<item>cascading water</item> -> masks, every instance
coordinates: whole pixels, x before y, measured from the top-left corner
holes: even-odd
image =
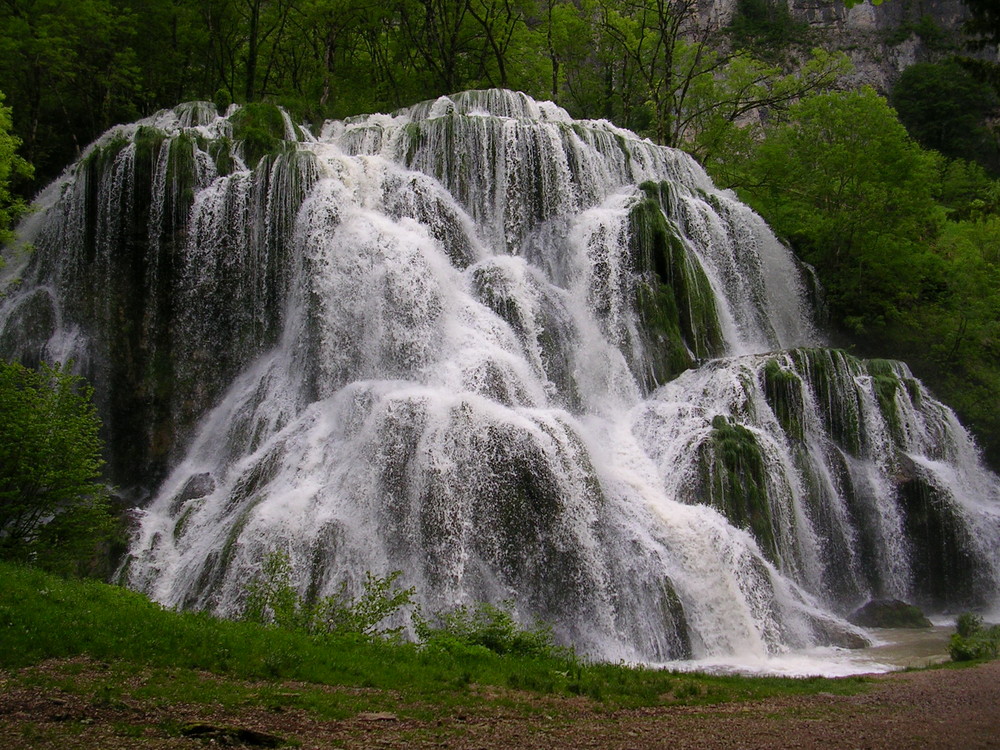
[[[270,132],[237,107],[221,118],[206,104],[189,104],[108,133],[43,196],[43,207],[21,231],[37,250],[5,271],[19,276],[0,309],[0,351],[27,361],[72,358],[96,385],[115,478],[137,496],[148,495],[124,575],[128,583],[166,604],[237,614],[246,584],[270,549],[288,552],[300,592],[319,596],[398,569],[427,611],[471,602],[513,600],[519,617],[550,620],[560,637],[599,658],[648,660],[764,655],[812,645],[857,643],[859,632],[839,618],[874,595],[909,598],[937,611],[993,604],[999,589],[1000,483],[981,466],[965,430],[899,363],[860,360],[823,347],[811,324],[800,270],[756,214],[712,185],[692,159],[602,122],[573,122],[561,108],[514,93],[490,90],[446,97],[398,112],[326,124],[317,139],[280,114]]]

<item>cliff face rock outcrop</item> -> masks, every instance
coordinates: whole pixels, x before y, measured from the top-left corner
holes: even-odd
[[[857,85],[870,85],[883,94],[888,93],[903,70],[917,62],[937,62],[957,52],[965,52],[962,48],[966,38],[961,28],[968,14],[962,0],[885,0],[880,6],[865,2],[848,9],[841,0],[770,0],[775,3],[786,3],[793,22],[807,25],[811,33],[803,46],[817,46],[844,51],[856,66],[850,82]],[[709,0],[711,7],[709,14],[721,26],[727,26],[739,12],[740,0]],[[997,49],[981,53],[991,59],[1000,59]]]

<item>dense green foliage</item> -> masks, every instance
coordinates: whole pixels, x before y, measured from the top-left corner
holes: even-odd
[[[827,295],[829,321],[842,340],[866,356],[888,356],[904,360],[975,430],[992,464],[1000,465],[1000,324],[1000,186],[976,163],[947,158],[914,142],[884,98],[867,89],[850,92],[822,93],[802,99],[748,140],[740,142],[707,166],[721,184],[736,187],[803,259],[814,266]]]
[[[984,124],[998,105],[997,95],[988,84],[976,78],[957,62],[949,61],[944,63],[918,63],[904,70],[892,91],[892,103],[908,133],[923,147],[937,151],[948,157],[979,161],[995,169],[998,165],[996,138]]]
[[[453,610],[437,614],[431,621],[416,617],[416,635],[428,649],[451,652],[484,649],[500,655],[507,654],[538,658],[563,658],[574,661],[573,651],[555,646],[552,628],[540,622],[530,629],[519,626],[515,620],[509,604],[502,606],[481,603],[474,607],[461,606]]]
[[[831,85],[840,64],[833,59],[792,75],[754,60],[768,48],[747,43],[725,52],[729,31],[716,29],[699,16],[694,0],[401,0],[374,5],[336,0],[18,0],[0,4],[0,78],[5,84],[26,159],[36,165],[40,183],[50,180],[105,128],[192,98],[213,101],[219,106],[265,100],[286,106],[298,116],[314,120],[389,109],[462,89],[502,86],[557,101],[576,116],[610,118],[671,145],[693,142],[714,118],[727,122],[763,108],[784,108],[797,91]],[[782,57],[792,66],[809,55],[791,51]],[[759,12],[749,5],[741,18],[756,18]],[[254,135],[266,135],[267,128],[254,128]],[[738,85],[723,83],[735,75]]]
[[[933,271],[924,257],[927,240],[933,237],[941,217],[934,200],[935,158],[914,144],[885,101],[870,89],[854,92],[835,93],[806,98],[789,109],[787,121],[771,130],[746,168],[747,197],[779,234],[789,239],[805,260],[815,265],[825,284],[835,320],[856,329],[887,322],[912,304]]]
[[[970,15],[967,24],[967,30],[975,36],[981,45],[985,46],[989,44],[1000,44],[1000,7],[992,0],[962,0]]]
[[[965,613],[959,616],[956,625],[956,633],[951,636],[949,649],[952,660],[957,661],[967,661],[996,658],[1000,653],[1000,625],[985,626],[981,617],[971,613]]]
[[[26,209],[25,201],[12,191],[12,182],[18,179],[26,179],[31,176],[32,170],[29,164],[17,154],[21,141],[12,133],[11,108],[3,106],[4,96],[0,91],[0,245],[10,240],[11,228],[16,220]]]
[[[178,689],[178,700],[215,702],[246,701],[247,686],[227,688],[242,691],[235,697],[176,670],[195,669],[242,679],[285,678],[305,682],[392,690],[383,697],[368,691],[313,691],[306,685],[297,685],[292,699],[286,692],[283,704],[320,712],[326,718],[341,718],[383,707],[408,715],[424,715],[429,706],[471,705],[492,699],[470,686],[495,686],[562,695],[585,695],[613,706],[662,705],[672,703],[707,703],[826,691],[844,695],[863,689],[864,678],[842,680],[690,675],[618,664],[590,664],[563,653],[548,656],[509,650],[502,655],[488,648],[440,648],[377,638],[315,636],[288,629],[215,619],[205,614],[168,611],[133,592],[97,582],[65,580],[30,568],[0,562],[0,668],[9,669],[36,664],[45,660],[83,655],[128,667],[170,670],[171,677],[158,681],[162,690]],[[129,681],[118,680],[119,691]]]
[[[371,639],[396,635],[403,629],[401,625],[390,628],[384,622],[397,615],[402,608],[411,606],[414,589],[399,589],[395,583],[402,572],[397,571],[385,577],[380,577],[367,573],[362,593],[357,598],[350,595],[345,581],[336,594],[311,602],[298,594],[292,583],[292,566],[286,553],[275,551],[266,556],[260,573],[248,585],[243,614],[244,620],[314,635],[342,636],[351,635]]]
[[[91,389],[66,369],[44,367],[39,373],[15,363],[0,363],[0,558],[32,562],[48,569],[82,572],[100,544],[107,539],[112,529],[107,488],[101,482],[101,442],[98,436],[99,422],[91,398]]]

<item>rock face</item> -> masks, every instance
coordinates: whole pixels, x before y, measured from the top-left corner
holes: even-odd
[[[960,29],[968,13],[961,0],[887,0],[880,5],[865,2],[848,9],[840,0],[771,0],[776,3],[786,2],[793,21],[807,24],[814,35],[812,45],[846,52],[855,66],[851,84],[869,85],[884,95],[890,90],[902,71],[917,62],[937,62],[961,50],[964,37]],[[708,0],[707,17],[711,17],[720,26],[727,26],[738,11],[739,0]],[[997,59],[996,49],[988,56]]]
[[[848,619],[854,624],[862,627],[885,628],[924,628],[931,627],[932,623],[925,617],[918,607],[896,599],[873,600],[853,612]]]

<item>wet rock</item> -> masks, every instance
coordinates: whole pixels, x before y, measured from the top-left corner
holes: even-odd
[[[197,499],[212,493],[216,489],[216,484],[210,473],[204,472],[190,477],[178,495],[178,501],[183,502],[192,499]]]
[[[853,612],[848,619],[852,623],[863,627],[886,628],[920,628],[931,627],[932,623],[926,618],[918,607],[895,599],[884,599],[882,600],[873,600]]]

